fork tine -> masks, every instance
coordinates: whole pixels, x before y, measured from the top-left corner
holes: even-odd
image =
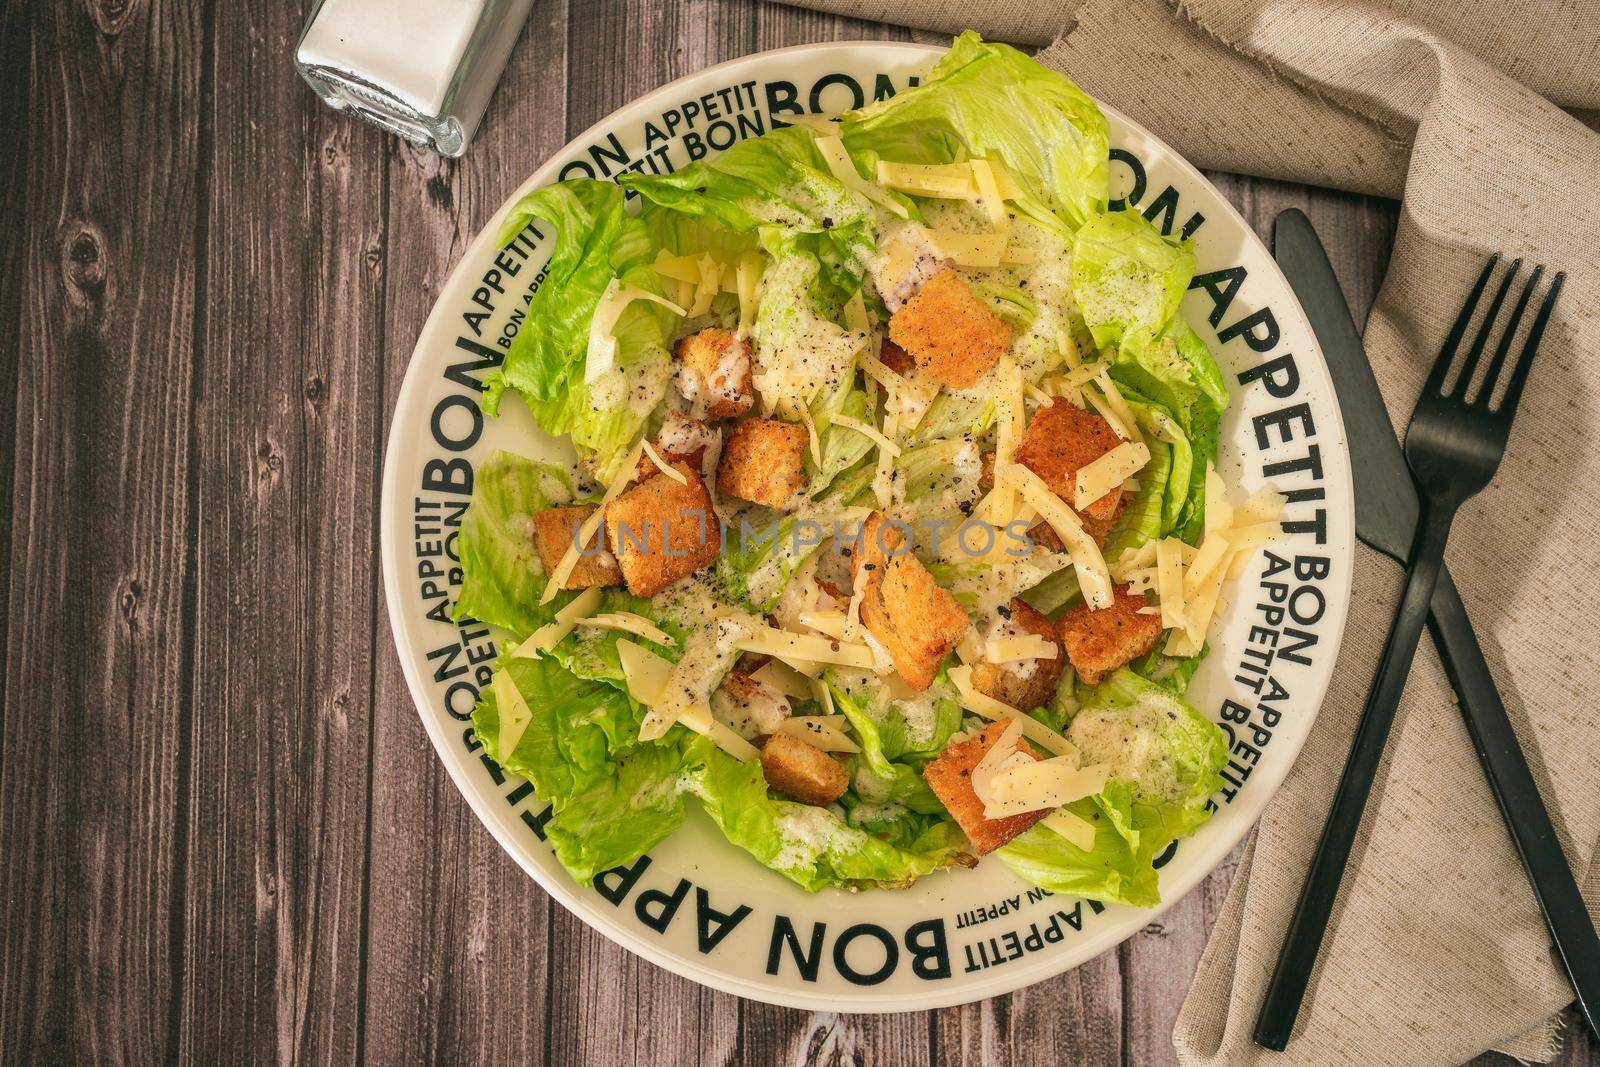
[[[1470,295],[1464,304],[1426,381],[1422,393],[1424,397],[1442,393],[1442,387],[1462,338],[1492,273],[1500,258],[1496,253],[1488,259]]]
[[[1564,282],[1565,273],[1558,271],[1530,329],[1527,339],[1517,363],[1512,369],[1505,395],[1497,412],[1505,418],[1507,425],[1514,416],[1535,355],[1554,305]]]
[[[1522,291],[1485,375],[1482,388],[1474,403],[1486,408],[1492,404],[1505,361],[1531,297],[1544,273],[1544,265],[1537,265]]]
[[[1503,304],[1521,265],[1521,258],[1513,260],[1502,278],[1489,308],[1482,321],[1464,361],[1452,392],[1466,402],[1479,361],[1491,333],[1497,326]],[[1515,318],[1507,328],[1508,333],[1515,330]]]

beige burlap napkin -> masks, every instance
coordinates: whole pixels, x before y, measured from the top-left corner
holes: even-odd
[[[1054,5],[1025,0],[902,1],[806,0],[834,11],[950,31],[970,26],[999,39],[1053,43],[1039,58],[1156,132],[1198,165],[1402,197],[1404,209],[1388,274],[1365,329],[1366,348],[1397,424],[1403,426],[1435,353],[1488,252],[1521,256],[1569,274],[1497,479],[1461,513],[1447,557],[1591,909],[1600,899],[1600,627],[1596,620],[1600,507],[1600,137],[1555,105],[1600,109],[1600,5],[1591,0],[1541,4],[1407,0],[1379,5],[1221,0],[1100,0]],[[1481,772],[1434,650],[1425,640],[1405,692],[1383,784],[1374,796],[1300,1025],[1286,1055],[1263,1053],[1248,1036],[1351,739],[1400,588],[1399,568],[1359,547],[1353,609],[1334,683],[1303,753],[1263,818],[1200,965],[1173,1038],[1185,1063],[1457,1064],[1492,1046],[1533,1061],[1551,1058],[1559,1043],[1560,1011],[1572,998]]]

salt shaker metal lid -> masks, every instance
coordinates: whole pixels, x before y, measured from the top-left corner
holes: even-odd
[[[347,110],[444,156],[460,157],[476,130],[529,11],[532,0],[317,0],[305,24],[295,55],[296,67],[320,97],[336,109]]]

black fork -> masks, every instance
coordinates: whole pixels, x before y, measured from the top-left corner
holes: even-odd
[[[1556,272],[1530,326],[1520,352],[1507,369],[1508,358],[1523,318],[1544,276],[1543,266],[1534,268],[1507,319],[1501,314],[1522,262],[1519,258],[1504,271],[1465,358],[1458,360],[1462,342],[1500,262],[1495,255],[1485,265],[1428,378],[1406,433],[1405,452],[1421,497],[1421,514],[1408,565],[1408,580],[1345,767],[1256,1024],[1254,1041],[1268,1048],[1282,1050],[1287,1044],[1314,965],[1429,609],[1451,524],[1461,504],[1489,484],[1503,456],[1516,409],[1543,333],[1565,276]],[[1484,352],[1498,329],[1499,341],[1479,383],[1478,369]]]

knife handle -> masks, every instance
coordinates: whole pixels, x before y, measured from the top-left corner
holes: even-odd
[[[1498,805],[1528,875],[1557,952],[1576,992],[1576,1001],[1592,1032],[1600,1036],[1600,941],[1488,667],[1459,594],[1447,569],[1442,569],[1431,602],[1429,626],[1451,684],[1459,699],[1463,718]]]

